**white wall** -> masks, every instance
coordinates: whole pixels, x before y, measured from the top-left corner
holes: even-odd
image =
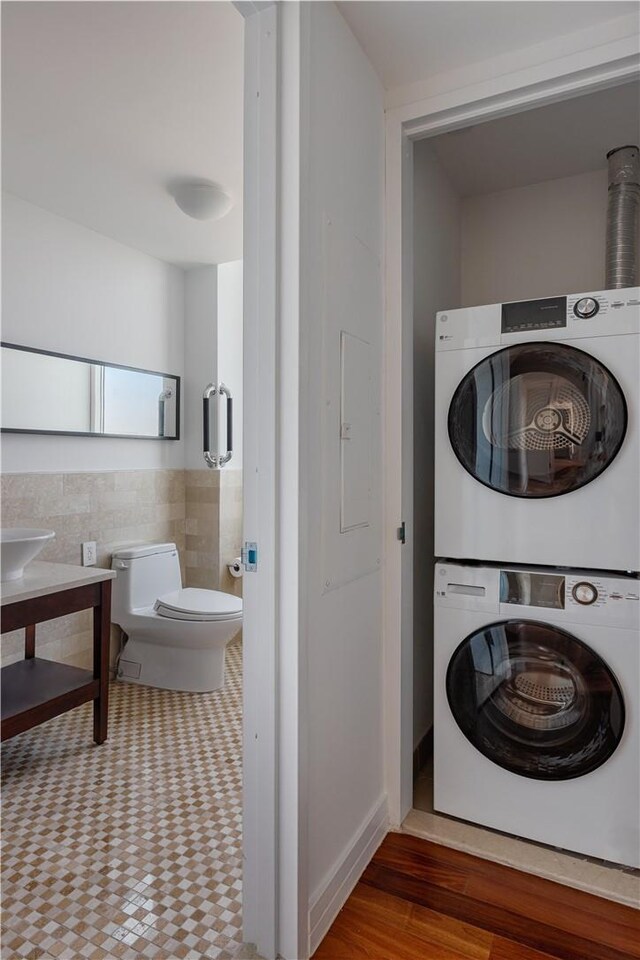
[[[557,295],[565,293],[603,289],[605,276],[605,240],[607,197],[607,171],[601,170],[490,194],[465,198],[462,205],[462,306]]]
[[[203,453],[202,393],[208,384],[223,382],[231,390],[233,397],[234,450],[232,458],[225,470],[240,470],[242,466],[242,415],[243,314],[242,287],[243,277],[242,260],[190,269],[185,275],[185,464],[187,469],[206,469]],[[211,434],[212,452],[223,451],[226,441],[226,405],[218,400],[211,400],[212,421]],[[219,427],[217,439],[213,419],[216,402],[219,413]]]
[[[3,288],[2,293],[2,338],[14,343],[163,372],[184,375],[184,278],[183,271],[4,193],[2,215]],[[184,441],[122,440],[102,438],[2,435],[2,472],[45,471],[77,471],[179,467],[183,465]]]
[[[414,539],[413,680],[414,702],[413,747],[417,746],[433,724],[433,573],[434,539],[433,526],[434,464],[433,450],[434,436],[434,357],[435,315],[437,311],[458,305],[460,296],[461,203],[438,160],[432,141],[424,140],[415,144],[414,153]]]
[[[386,801],[383,771],[383,733],[381,607],[381,456],[380,393],[383,310],[381,265],[383,238],[384,160],[383,91],[370,64],[333,3],[303,5],[310,25],[301,56],[309,87],[303,86],[302,128],[306,131],[301,160],[303,211],[301,233],[301,409],[300,432],[301,541],[304,558],[301,604],[302,658],[308,671],[300,698],[306,716],[306,781],[311,943],[314,947],[367,860],[386,822]],[[340,533],[341,470],[340,409],[340,334],[343,329],[370,346],[355,346],[354,358],[367,389],[369,494],[366,506],[367,526]],[[347,469],[346,485],[363,479]],[[362,420],[361,410],[354,418],[354,430]]]
[[[226,469],[237,470],[242,469],[242,445],[243,441],[242,426],[243,409],[242,398],[243,350],[243,260],[218,264],[217,349],[218,381],[224,383],[231,391],[233,398],[233,456]],[[226,413],[221,408],[220,415],[221,442],[223,446],[226,435]]]
[[[184,407],[185,437],[185,468],[190,469],[207,469],[203,457],[203,428],[202,395],[205,388],[211,382],[218,383],[217,364],[217,348],[218,268],[214,266],[204,266],[188,270],[185,275],[185,402]]]

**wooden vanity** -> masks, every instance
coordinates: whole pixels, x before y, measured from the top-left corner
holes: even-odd
[[[93,701],[93,738],[98,745],[107,739],[111,585],[115,571],[46,562],[31,562],[22,579],[1,583],[2,634],[19,629],[25,629],[25,655],[23,660],[3,667],[1,671],[1,739],[5,740],[86,702]],[[93,671],[36,657],[36,624],[89,608],[93,609]]]

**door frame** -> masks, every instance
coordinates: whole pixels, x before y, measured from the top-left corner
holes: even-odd
[[[386,269],[384,443],[385,538],[384,635],[385,768],[391,825],[398,828],[413,805],[413,552],[421,546],[414,544],[413,527],[413,143],[418,140],[618,85],[640,75],[637,31],[623,38],[565,57],[387,110],[386,119]],[[402,546],[396,536],[400,521],[405,523],[406,544]]]
[[[255,945],[261,955],[272,960],[278,953],[278,762],[277,551],[276,520],[277,367],[276,344],[277,300],[277,59],[278,21],[276,5],[250,2],[234,4],[245,20],[244,67],[243,376],[243,540],[258,544],[257,570],[244,576],[243,621],[243,941]]]
[[[243,539],[258,544],[258,568],[244,578],[243,843],[243,939],[268,960],[278,956],[303,959],[308,953],[308,893],[307,889],[304,719],[299,694],[305,665],[300,626],[304,579],[299,517],[303,495],[299,485],[300,423],[300,174],[303,145],[301,107],[306,95],[306,73],[300,68],[309,18],[298,3],[282,4],[269,0],[233,3],[245,19],[244,228],[244,433],[243,466],[244,504]]]

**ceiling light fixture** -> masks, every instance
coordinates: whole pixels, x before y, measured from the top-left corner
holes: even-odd
[[[233,205],[232,199],[220,186],[213,182],[204,180],[179,181],[170,186],[169,191],[178,206],[184,213],[193,218],[202,221],[219,219],[225,216],[231,209]]]

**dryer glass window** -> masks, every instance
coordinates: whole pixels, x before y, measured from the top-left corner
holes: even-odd
[[[624,725],[624,703],[617,681],[603,660],[583,642],[559,628],[533,621],[512,620],[492,624],[474,633],[459,646],[450,661],[446,681],[448,701],[455,719],[465,736],[484,755],[503,768],[531,779],[562,780],[582,776],[599,767],[613,754],[621,738]]]
[[[584,352],[566,344],[541,342],[521,344],[501,350],[484,359],[465,376],[454,394],[449,411],[448,424],[450,440],[456,455],[466,470],[482,483],[504,494],[529,498],[557,496],[582,487],[604,471],[619,451],[626,431],[627,413],[624,395],[613,375],[600,363]]]

